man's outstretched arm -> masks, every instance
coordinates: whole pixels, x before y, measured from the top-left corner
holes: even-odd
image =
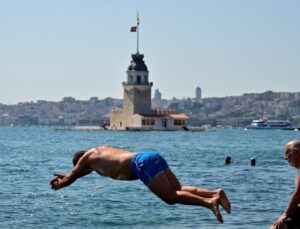
[[[71,172],[65,175],[54,173],[55,178],[51,180],[50,184],[52,189],[57,190],[70,185],[71,184],[78,178],[73,172],[72,170]]]
[[[86,157],[82,157],[78,162],[77,165],[73,168],[71,172],[70,172],[65,175],[54,173],[55,178],[51,180],[50,184],[52,189],[57,190],[70,185],[74,182],[79,178],[84,176],[92,172],[92,170],[87,168],[88,161]]]

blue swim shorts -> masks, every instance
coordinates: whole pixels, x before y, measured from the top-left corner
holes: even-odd
[[[159,173],[169,168],[168,164],[167,163],[163,157],[156,152],[154,151],[148,151],[144,152],[141,152],[136,154],[132,159],[131,164],[131,168],[134,174],[147,186],[148,186],[150,181],[154,177]]]

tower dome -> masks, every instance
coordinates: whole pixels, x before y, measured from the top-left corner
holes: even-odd
[[[143,59],[145,55],[137,53],[136,54],[132,54],[132,59],[127,69],[129,71],[148,71],[147,67]]]

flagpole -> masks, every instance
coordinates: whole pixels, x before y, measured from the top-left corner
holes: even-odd
[[[137,54],[139,54],[139,15],[137,11]]]

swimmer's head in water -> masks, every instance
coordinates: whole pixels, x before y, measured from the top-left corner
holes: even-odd
[[[81,150],[77,152],[73,155],[73,160],[72,161],[74,166],[76,166],[76,165],[81,157],[82,157],[85,152],[88,152],[84,150]]]
[[[228,155],[225,159],[225,164],[230,164],[231,162],[231,157],[229,156]]]

